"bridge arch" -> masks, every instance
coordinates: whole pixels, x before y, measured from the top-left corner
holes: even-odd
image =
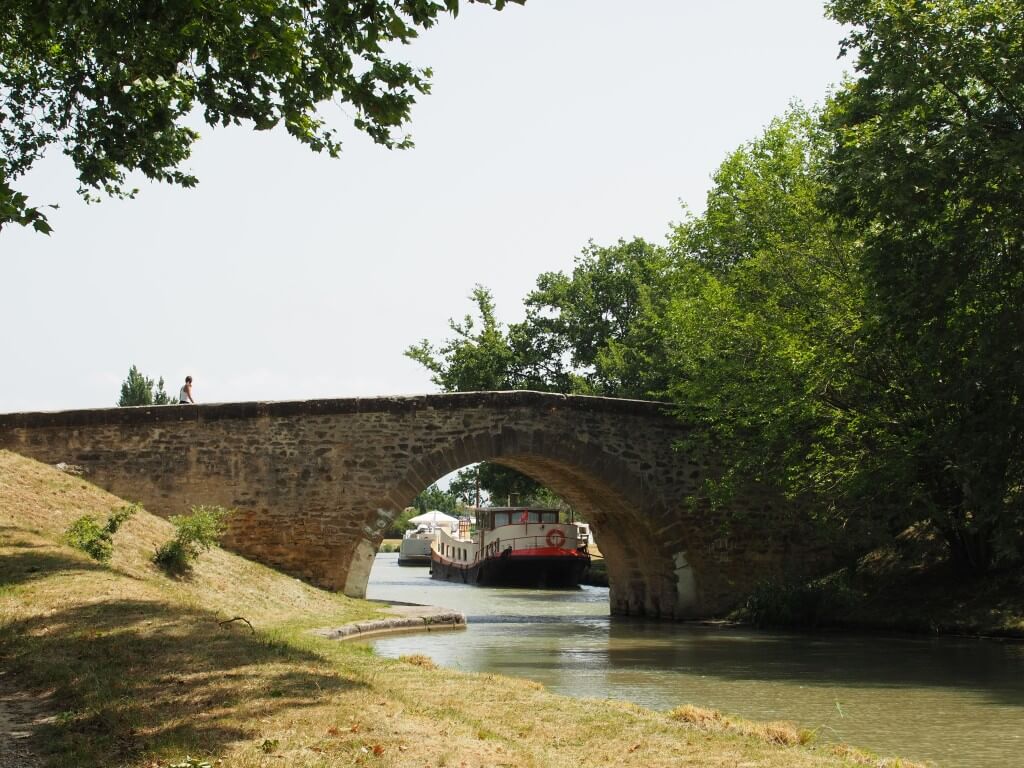
[[[660,519],[660,501],[626,462],[598,446],[577,437],[509,426],[498,432],[485,430],[456,437],[451,443],[413,460],[402,474],[389,483],[374,515],[367,515],[365,530],[370,534],[359,545],[348,570],[345,593],[364,594],[372,563],[387,526],[423,489],[438,479],[466,465],[486,460],[515,469],[552,489],[590,522],[600,542],[609,572],[611,611],[631,615],[680,616],[697,612],[697,577],[691,563],[687,563],[682,541],[661,539],[652,525]]]

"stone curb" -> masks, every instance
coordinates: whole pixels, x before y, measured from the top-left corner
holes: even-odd
[[[465,615],[460,612],[435,609],[422,605],[423,610],[422,614],[362,621],[333,628],[314,629],[312,633],[328,639],[345,640],[393,632],[416,631],[434,631],[444,629],[464,629],[467,623]]]

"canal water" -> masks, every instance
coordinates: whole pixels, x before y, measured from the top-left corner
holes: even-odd
[[[444,667],[519,676],[542,682],[551,691],[580,697],[628,700],[661,711],[688,703],[758,720],[788,720],[818,731],[818,740],[841,741],[885,755],[932,761],[942,767],[1024,767],[1024,643],[952,638],[796,634],[609,618],[607,588],[586,587],[571,591],[482,588],[431,580],[427,568],[398,567],[396,554],[378,554],[370,578],[367,597],[441,606],[465,612],[470,626],[464,631],[390,635],[367,641],[384,657],[422,652]]]

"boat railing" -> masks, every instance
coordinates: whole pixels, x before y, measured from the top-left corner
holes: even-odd
[[[503,550],[540,549],[577,549],[586,547],[586,543],[578,539],[574,540],[564,536],[564,531],[561,538],[553,541],[550,537],[550,532],[538,534],[533,534],[503,539],[496,539],[493,543],[500,543],[496,553],[500,554]]]
[[[581,537],[567,537],[561,528],[551,528],[539,533],[506,538],[495,538],[488,542],[481,553],[471,540],[456,538],[446,532],[442,531],[438,541],[440,548],[439,554],[446,559],[471,565],[482,559],[499,556],[507,550],[550,549],[554,548],[587,553],[587,541]],[[556,530],[562,536],[551,536]],[[467,553],[465,558],[461,557],[461,552]]]

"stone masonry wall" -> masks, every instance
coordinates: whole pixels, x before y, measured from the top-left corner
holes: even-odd
[[[680,618],[717,615],[733,606],[759,579],[807,569],[815,548],[791,525],[783,525],[768,501],[754,494],[741,505],[743,528],[691,501],[711,457],[684,455],[674,447],[687,430],[657,403],[527,392],[498,392],[286,402],[147,407],[0,415],[0,447],[49,463],[64,461],[84,466],[92,482],[165,516],[187,512],[193,504],[217,504],[237,509],[224,544],[233,550],[321,586],[364,596],[369,570],[387,524],[423,489],[449,472],[480,460],[496,461],[523,470],[563,496],[591,522],[610,569],[612,613]]]

